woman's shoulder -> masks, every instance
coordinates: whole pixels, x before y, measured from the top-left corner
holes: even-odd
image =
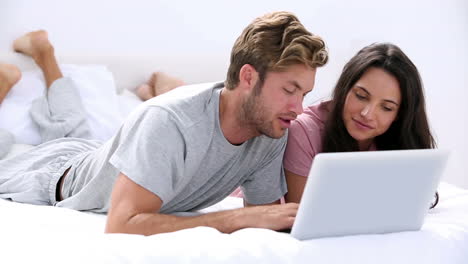
[[[285,169],[298,175],[307,176],[314,158],[316,154],[322,152],[322,139],[325,123],[328,116],[328,101],[324,101],[304,108],[304,112],[300,115],[292,123],[288,133],[288,141],[284,156],[283,164]]]
[[[289,130],[288,145],[293,140],[297,141],[301,148],[309,148],[309,152],[313,153],[317,153],[321,151],[322,139],[325,127],[325,123],[329,113],[329,101],[324,101],[317,104],[309,106],[305,108],[303,113],[297,117],[297,119],[292,122]]]
[[[323,130],[324,126],[329,114],[329,109],[330,101],[322,101],[310,106],[305,107],[303,113],[299,115],[295,121],[301,125],[308,130],[310,129],[317,130],[315,129]]]

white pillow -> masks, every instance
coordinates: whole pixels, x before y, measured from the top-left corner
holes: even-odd
[[[118,106],[118,98],[112,73],[105,66],[97,65],[60,65],[63,75],[72,78],[76,83],[87,115],[87,119],[94,139],[105,141],[115,134],[123,121],[124,117]],[[12,133],[15,137],[16,143],[37,145],[41,143],[41,139],[38,128],[31,118],[29,113],[32,102],[37,98],[43,95],[45,90],[45,83],[42,74],[39,70],[23,72],[21,80],[14,86],[0,106],[0,127]]]

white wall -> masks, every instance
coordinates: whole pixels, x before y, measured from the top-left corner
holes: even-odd
[[[452,149],[452,155],[445,177],[446,181],[468,188],[468,141],[465,136],[468,131],[468,103],[468,26],[468,2],[464,0],[441,0],[413,1],[403,0],[381,1],[366,0],[352,1],[325,0],[307,1],[249,1],[245,0],[231,1],[144,1],[140,0],[126,1],[107,1],[0,0],[0,50],[8,50],[12,40],[24,32],[39,28],[47,29],[58,53],[115,54],[176,54],[204,68],[202,58],[206,56],[215,59],[219,69],[213,76],[213,80],[223,80],[231,46],[242,29],[254,18],[268,11],[285,10],[294,11],[310,31],[320,35],[326,40],[330,53],[330,63],[319,72],[315,91],[305,100],[307,105],[329,94],[344,64],[354,53],[367,44],[384,41],[396,43],[404,50],[418,67],[425,84],[429,117],[440,148]]]

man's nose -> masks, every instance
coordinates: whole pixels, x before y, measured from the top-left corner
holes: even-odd
[[[303,111],[303,98],[302,96],[298,96],[294,101],[290,110],[291,111],[295,113],[296,115],[300,115]]]

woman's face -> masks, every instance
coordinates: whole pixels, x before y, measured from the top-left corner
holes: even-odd
[[[368,69],[358,81],[354,85],[347,94],[343,111],[343,120],[348,133],[358,142],[360,150],[367,150],[372,142],[374,138],[386,132],[391,125],[396,119],[401,101],[401,94],[398,81],[394,76],[379,68],[373,67]]]

